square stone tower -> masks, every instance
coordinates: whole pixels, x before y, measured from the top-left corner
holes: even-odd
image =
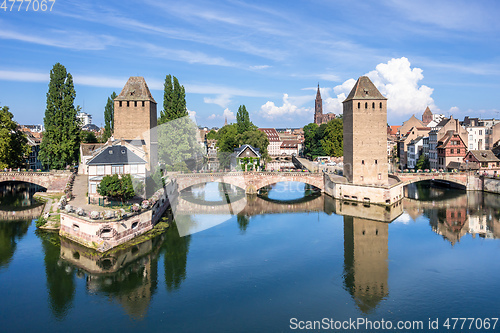
[[[157,161],[157,141],[156,137],[157,115],[157,104],[152,96],[144,78],[142,77],[130,77],[119,95],[114,100],[114,131],[113,135],[115,139],[122,139],[126,141],[130,141],[135,145],[141,146],[146,153],[147,165],[147,169],[150,170],[150,165],[155,165]]]
[[[362,185],[369,185],[384,186],[388,185],[387,139],[387,99],[381,94],[368,77],[362,76],[358,80],[346,99],[343,104],[344,175],[350,183]]]

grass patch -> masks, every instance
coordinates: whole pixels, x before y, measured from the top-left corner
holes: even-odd
[[[36,227],[39,228],[43,226],[47,223],[47,220],[42,216],[40,216],[35,222]]]

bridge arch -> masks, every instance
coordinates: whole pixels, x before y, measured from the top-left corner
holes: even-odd
[[[71,174],[70,172],[64,171],[38,172],[28,172],[0,172],[0,183],[5,182],[11,182],[13,181],[31,183],[45,188],[49,192],[63,192]]]
[[[171,176],[176,180],[178,187],[178,191],[182,191],[184,189],[193,185],[209,182],[220,182],[230,184],[244,189],[247,194],[256,194],[260,188],[280,182],[295,181],[312,185],[324,191],[324,182],[322,174],[312,173],[288,172],[228,172],[230,173],[198,174],[181,174]]]

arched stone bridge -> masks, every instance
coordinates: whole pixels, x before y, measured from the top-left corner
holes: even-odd
[[[31,183],[41,186],[47,189],[47,192],[63,192],[71,174],[71,172],[67,171],[34,172],[33,172],[26,171],[28,172],[0,172],[0,183],[2,182],[17,181]]]
[[[464,186],[468,189],[471,185],[475,184],[477,177],[473,175],[470,175],[464,172],[456,173],[449,173],[439,172],[427,173],[421,172],[423,173],[395,173],[394,175],[401,181],[406,184],[409,184],[421,181],[432,180],[440,180]]]
[[[280,182],[292,181],[306,183],[314,186],[324,191],[324,183],[323,174],[319,173],[284,172],[230,172],[226,173],[172,174],[171,178],[177,182],[178,186],[178,192],[191,186],[208,182],[218,182],[230,184],[244,189],[247,194],[255,194],[262,187]]]

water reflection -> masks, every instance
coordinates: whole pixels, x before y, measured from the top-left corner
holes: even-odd
[[[23,221],[9,222],[4,222],[0,221],[0,270],[5,267],[7,267],[12,259],[18,243],[26,234],[31,223],[31,220],[27,220]]]
[[[388,282],[389,269],[388,268],[388,234],[389,224],[350,216],[344,216],[344,286],[353,298],[356,304],[361,311],[366,314],[375,309],[380,302],[387,297],[389,293]]]
[[[33,197],[36,192],[45,191],[45,188],[39,186],[34,184],[21,182],[2,182],[0,185],[0,221],[31,220],[40,216],[43,208],[43,203],[36,200]]]
[[[271,285],[274,278],[285,279],[285,275],[275,272],[273,268],[284,266],[283,270],[294,275],[290,262],[287,239],[276,232],[296,236],[288,229],[293,213],[319,212],[329,214],[309,228],[338,223],[337,215],[343,215],[343,250],[339,242],[340,260],[321,266],[330,266],[325,270],[316,271],[314,278],[321,282],[321,274],[336,268],[343,279],[337,285],[345,297],[352,299],[357,309],[364,315],[373,315],[389,297],[394,298],[395,288],[389,289],[389,229],[393,227],[390,222],[402,214],[416,220],[422,216],[429,220],[429,226],[423,225],[429,234],[433,231],[455,246],[468,232],[479,238],[496,238],[500,236],[499,214],[500,202],[497,195],[478,192],[469,193],[416,187],[408,189],[407,194],[417,193],[419,200],[407,198],[400,204],[389,207],[338,201],[321,194],[308,201],[284,202],[270,201],[258,196],[249,196],[232,203],[231,210],[221,211],[222,205],[200,203],[208,197],[199,189],[195,190],[196,203],[180,199],[175,218],[183,216],[187,225],[204,231],[202,224],[212,225],[219,219],[231,219],[228,229],[221,228],[221,245],[227,241],[235,247],[235,257],[248,255],[249,267],[240,262],[222,270],[220,261],[207,262],[220,270],[202,266],[208,259],[202,255],[207,248],[212,258],[221,254],[213,239],[188,235],[182,238],[176,222],[162,235],[131,247],[104,254],[97,253],[72,242],[62,239],[56,234],[39,233],[43,251],[49,304],[54,317],[61,322],[77,304],[78,278],[85,283],[84,293],[90,297],[103,297],[133,319],[145,318],[153,303],[154,295],[166,290],[172,297],[185,294],[188,279],[208,279],[214,279],[204,284],[209,285],[226,275],[245,276],[244,281],[253,286],[256,279],[272,274],[264,282],[270,294],[292,282],[286,281],[278,286]],[[6,267],[15,250],[17,242],[26,234],[30,222],[0,224],[0,267]],[[247,247],[238,248],[238,243],[260,242],[264,255],[256,246],[256,257],[248,251],[241,253]],[[277,228],[270,226],[274,220],[273,214],[289,214]],[[297,247],[306,245],[308,250],[317,246],[314,239]],[[315,261],[312,257],[302,258],[296,253],[300,263]],[[298,215],[302,226],[307,227],[302,220],[311,218],[306,214]],[[228,231],[235,228],[239,228],[238,240]],[[212,193],[208,198],[216,201],[225,198],[224,194],[216,197]],[[283,248],[284,257],[272,255]],[[273,265],[267,266],[267,259],[274,260]],[[220,246],[225,255],[229,247]],[[397,252],[391,246],[391,258]],[[318,245],[325,238],[318,235]],[[231,255],[225,256],[223,260],[234,259]],[[213,301],[224,303],[224,298]],[[251,273],[262,270],[261,275]],[[260,218],[271,215],[271,219]],[[321,244],[326,248],[332,244]],[[313,278],[304,274],[306,279]],[[262,265],[261,258],[266,259]]]
[[[471,234],[474,237],[478,236],[482,238],[500,238],[500,206],[499,195],[490,193],[474,191],[475,192],[469,192],[436,187],[429,187],[428,184],[417,183],[407,186],[407,197],[402,201],[406,212],[414,221],[421,215],[428,217],[432,230],[454,245],[463,237],[467,234]]]

